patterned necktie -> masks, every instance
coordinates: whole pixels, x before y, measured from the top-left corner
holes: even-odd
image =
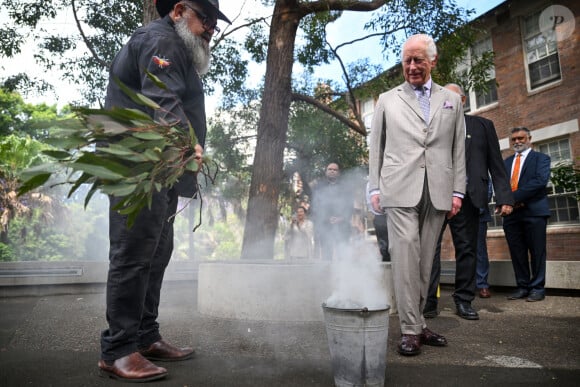
[[[511,186],[512,192],[517,190],[519,177],[521,159],[521,155],[519,152],[516,157],[516,160],[514,165],[512,174],[511,179]]]
[[[429,120],[430,110],[429,98],[426,92],[426,88],[424,86],[420,86],[416,88],[419,92],[419,94],[418,98],[419,104],[424,115],[424,119],[428,124]]]

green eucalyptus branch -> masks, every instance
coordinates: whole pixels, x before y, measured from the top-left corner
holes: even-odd
[[[27,169],[20,174],[19,196],[48,184],[52,187],[63,184],[72,184],[67,197],[71,197],[81,186],[87,184],[91,186],[86,194],[84,203],[85,209],[96,191],[123,199],[111,209],[127,216],[127,226],[132,227],[137,216],[144,207],[151,208],[153,193],[173,187],[184,173],[201,174],[213,184],[218,171],[218,165],[205,155],[199,165],[194,150],[198,140],[191,125],[187,122],[188,132],[175,123],[157,122],[141,110],[126,108],[100,109],[74,108],[75,118],[58,121],[56,128],[47,142],[55,148],[41,152],[52,158],[50,162]],[[161,110],[160,106],[142,94],[136,93],[117,80],[122,90],[136,103],[154,110]],[[153,74],[147,73],[150,79],[160,87],[166,86]],[[202,200],[199,185],[196,180],[197,192],[193,198],[198,197]],[[67,173],[64,181],[57,180],[63,170]],[[193,232],[201,225],[201,209],[200,205],[200,219]]]

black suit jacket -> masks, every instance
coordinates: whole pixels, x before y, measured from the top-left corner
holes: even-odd
[[[514,220],[518,220],[522,217],[532,216],[549,217],[550,213],[549,203],[547,197],[546,187],[550,177],[550,157],[545,154],[531,150],[524,162],[518,183],[518,189],[512,193],[516,202],[524,205],[515,211],[510,215],[504,218],[504,223]],[[514,154],[505,160],[505,169],[510,175],[514,158]]]
[[[467,186],[467,191],[474,206],[481,208],[486,207],[488,203],[488,192],[489,176],[491,176],[495,192],[496,200],[497,205],[514,205],[514,200],[510,186],[508,175],[505,170],[499,146],[499,142],[493,122],[482,117],[465,115],[466,127],[466,168],[468,181]]]

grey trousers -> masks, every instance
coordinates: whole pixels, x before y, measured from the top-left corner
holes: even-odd
[[[386,208],[388,229],[389,251],[391,258],[394,282],[394,288],[402,334],[409,334],[418,335],[426,325],[422,312],[426,301],[434,255],[439,234],[447,212],[435,209],[430,201],[427,185],[425,181],[425,189],[418,205],[414,207],[398,208]]]

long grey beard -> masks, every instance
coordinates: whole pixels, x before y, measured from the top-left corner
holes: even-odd
[[[188,55],[192,60],[195,68],[198,74],[202,75],[207,73],[209,69],[211,58],[209,47],[208,43],[202,38],[191,33],[187,24],[187,20],[181,19],[175,23],[175,28],[177,33],[183,40],[188,51]]]

